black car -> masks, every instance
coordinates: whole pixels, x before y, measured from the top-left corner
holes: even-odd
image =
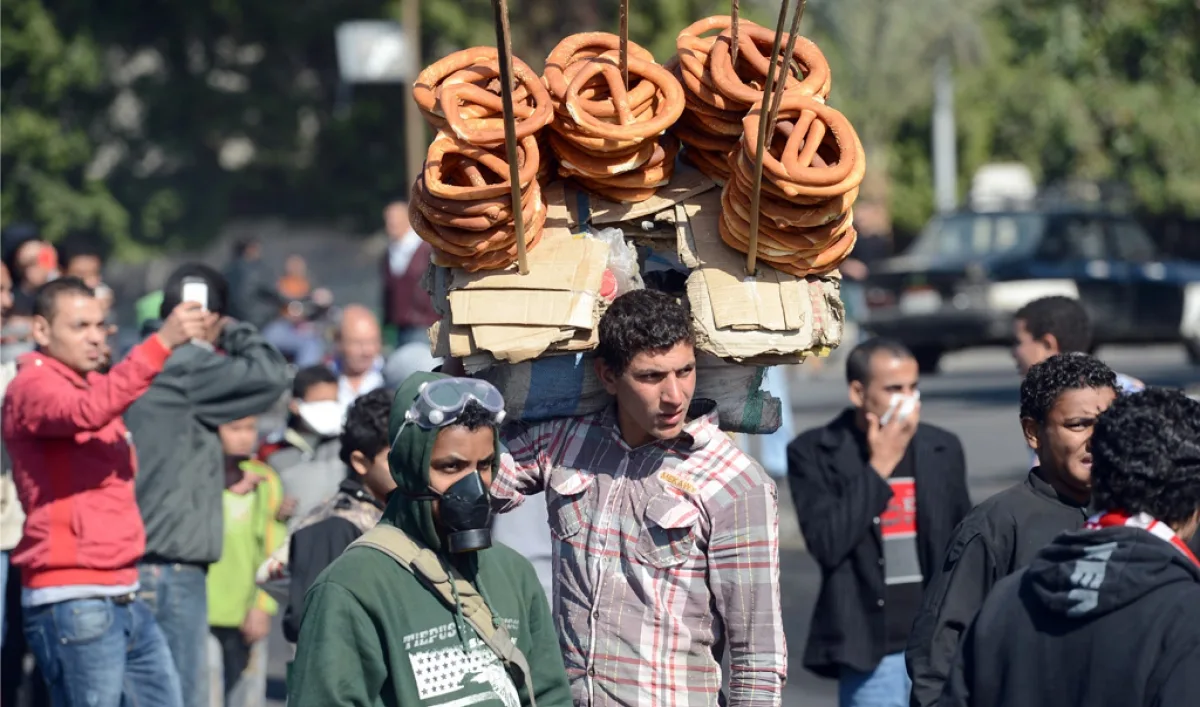
[[[1182,342],[1193,362],[1200,363],[1200,263],[1162,260],[1157,247],[1137,221],[1128,215],[1064,208],[1051,210],[950,213],[933,218],[904,254],[874,264],[865,285],[867,312],[863,327],[874,334],[896,338],[912,348],[923,371],[935,371],[943,353],[970,347],[1007,344],[1012,341],[1011,316],[1019,307],[1042,296],[1065,295],[1080,299],[1092,318],[1096,344]]]

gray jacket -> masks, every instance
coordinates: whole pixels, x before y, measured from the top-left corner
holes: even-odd
[[[287,367],[283,356],[248,323],[232,323],[225,329],[218,351],[192,343],[176,349],[147,392],[129,408],[124,419],[133,436],[139,463],[136,485],[137,501],[146,526],[146,561],[208,565],[221,556],[223,532],[222,492],[224,485],[224,457],[216,426],[265,411],[278,401],[287,384]]]
[[[340,439],[336,437],[324,439],[304,435],[289,427],[282,436],[287,445],[271,454],[266,461],[279,475],[284,488],[285,496],[294,498],[297,504],[292,517],[291,527],[317,507],[335,495],[346,476],[346,466],[340,459]]]

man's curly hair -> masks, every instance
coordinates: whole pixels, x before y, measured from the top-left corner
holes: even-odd
[[[1056,355],[1031,367],[1022,383],[1020,393],[1020,418],[1044,423],[1047,415],[1064,391],[1092,388],[1110,388],[1117,391],[1116,375],[1107,365],[1090,355],[1079,353],[1066,353]]]
[[[1118,510],[1131,514],[1146,513],[1163,523],[1174,525],[1185,522],[1200,509],[1200,404],[1176,389],[1148,388],[1142,392],[1121,397],[1099,417],[1092,439],[1092,496],[1095,507],[1102,510]]]

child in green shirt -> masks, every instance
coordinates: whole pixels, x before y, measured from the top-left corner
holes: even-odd
[[[277,607],[276,602],[258,588],[254,580],[257,568],[286,538],[286,526],[278,520],[284,492],[279,477],[269,466],[251,458],[257,444],[257,418],[248,417],[220,426],[218,430],[224,449],[226,464],[226,488],[223,495],[224,537],[221,559],[209,567],[207,579],[210,632],[218,645],[223,667],[223,689],[226,707],[249,707],[262,704],[265,696],[266,638]]]

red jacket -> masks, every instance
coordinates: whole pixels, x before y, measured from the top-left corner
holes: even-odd
[[[145,533],[135,496],[136,457],[130,436],[121,417],[128,407],[146,391],[171,354],[155,335],[135,348],[106,375],[91,373],[85,378],[53,358],[37,351],[20,357],[18,372],[6,391],[2,413],[3,438],[12,463],[18,495],[27,516],[22,539],[13,552],[12,563],[21,569],[22,584],[29,589],[87,584],[117,586],[137,583],[136,564],[145,551]]]

